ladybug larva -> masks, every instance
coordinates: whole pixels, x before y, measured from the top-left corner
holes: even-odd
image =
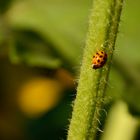
[[[93,69],[97,69],[103,67],[107,60],[107,54],[103,51],[99,51],[93,56],[92,63],[92,67]]]

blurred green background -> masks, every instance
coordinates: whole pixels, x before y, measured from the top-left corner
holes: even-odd
[[[76,88],[79,75],[79,70],[81,63],[83,49],[85,45],[86,35],[88,28],[88,19],[90,14],[90,10],[92,6],[92,0],[39,0],[2,0],[0,3],[0,140],[53,140],[66,139],[67,132],[72,109],[72,103],[76,95]],[[138,118],[140,114],[140,38],[140,11],[139,9],[140,1],[138,0],[133,1],[127,0],[124,5],[117,41],[108,84],[107,93],[106,112],[112,112],[110,110],[117,101],[123,101],[126,105],[130,115]],[[135,131],[135,135],[131,140],[139,140],[140,138],[139,134],[140,130],[139,124]],[[101,130],[104,126],[106,118],[105,113],[102,116],[102,121]],[[97,135],[97,140],[99,139],[106,140],[102,137],[102,133],[98,132]],[[119,103],[120,109],[124,107],[121,103]],[[127,115],[122,118],[126,120]],[[130,131],[134,131],[133,127],[132,127]],[[107,122],[111,121],[109,118]],[[117,108],[115,112],[117,114]]]

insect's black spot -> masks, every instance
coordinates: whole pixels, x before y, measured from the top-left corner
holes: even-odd
[[[103,51],[100,52],[103,54]]]
[[[97,62],[100,62],[100,60],[97,60]]]
[[[98,51],[96,54],[97,55],[99,55]]]
[[[102,55],[98,56],[101,58],[104,56]]]
[[[95,58],[95,56],[92,57]]]

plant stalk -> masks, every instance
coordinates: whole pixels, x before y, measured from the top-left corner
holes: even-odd
[[[108,78],[109,73],[113,54],[116,38],[118,31],[118,26],[120,21],[120,17],[123,3],[123,0],[94,0],[90,18],[89,23],[89,31],[87,36],[86,45],[84,52],[82,64],[81,69],[79,82],[77,90],[77,96],[75,102],[68,134],[68,140],[94,140],[96,133],[98,129],[100,114],[104,109],[103,107],[104,103],[106,86],[107,86]],[[93,56],[96,52],[101,50],[107,53],[108,57],[107,64],[106,62],[105,66],[96,70],[92,69],[91,64]]]

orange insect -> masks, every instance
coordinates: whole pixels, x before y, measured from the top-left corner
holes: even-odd
[[[107,60],[107,54],[103,51],[99,51],[93,56],[92,63],[92,67],[93,69],[97,69],[103,67],[105,64]]]

